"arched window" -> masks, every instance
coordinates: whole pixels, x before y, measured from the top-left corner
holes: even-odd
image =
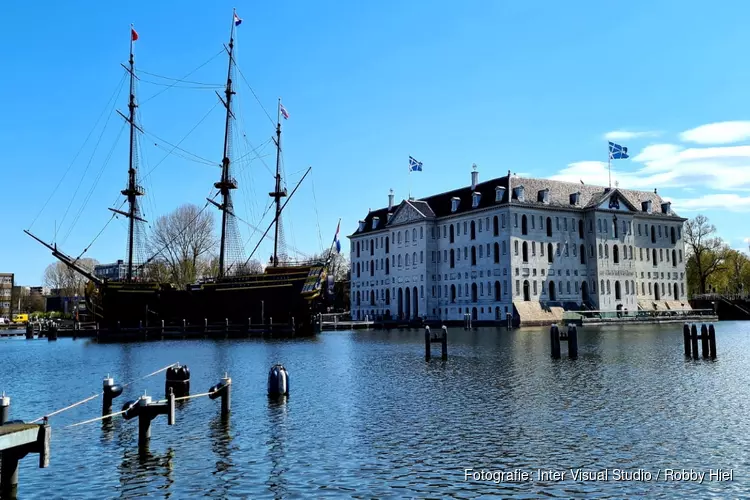
[[[654,267],[656,267],[658,263],[657,260],[657,253],[656,249],[653,249],[652,252],[652,262]],[[653,230],[653,225],[652,228]]]
[[[409,266],[410,264],[410,254],[407,253],[405,256],[405,266]]]
[[[621,288],[620,283],[619,281],[615,281],[615,299],[617,300],[621,300]]]
[[[357,241],[356,246],[356,252],[358,259],[360,256],[360,243],[361,242]]]
[[[600,293],[603,294],[605,293],[605,285],[604,280],[601,280],[600,285]]]
[[[613,247],[613,262],[615,263],[619,263],[619,248],[617,244],[614,244]]]
[[[450,268],[454,268],[455,266],[455,256],[454,249],[450,249]]]
[[[630,260],[633,260],[633,247],[632,245],[628,248],[630,248],[629,252],[629,256]]]
[[[473,302],[477,302],[478,297],[477,296],[477,285],[476,283],[472,283],[471,288],[471,301]]]
[[[552,218],[548,217],[546,219],[546,233],[548,237],[551,237],[552,235],[552,224],[551,219]]]
[[[580,256],[580,262],[581,264],[585,264],[586,262],[585,248],[584,244],[580,244],[580,248],[579,252]]]
[[[607,294],[610,295],[611,293],[610,280],[607,280],[606,282],[606,286]]]
[[[579,237],[580,239],[584,239],[584,222],[582,219],[578,221],[578,229]]]
[[[471,264],[472,266],[476,266],[477,260],[477,255],[476,248],[477,247],[473,246],[471,248]]]
[[[397,243],[400,244],[402,243],[402,234],[399,230],[397,233]]]
[[[361,304],[361,292],[359,291],[357,291],[356,298],[356,302],[357,306],[360,306]]]
[[[412,255],[412,265],[416,265],[417,263],[417,255],[415,251]]]
[[[625,280],[625,294],[628,295],[629,295],[630,291],[629,285],[629,281],[627,280]]]
[[[390,289],[386,289],[385,292],[385,305],[390,305]]]
[[[548,259],[548,263],[553,263],[553,247],[552,243],[548,243],[547,246]],[[550,219],[548,218],[547,220],[549,221]]]
[[[602,228],[601,219],[597,219],[597,230],[598,232],[602,232]]]
[[[677,255],[675,250],[672,250],[672,261],[673,267],[676,267],[677,263]]]
[[[493,234],[494,236],[498,236],[499,234],[499,223],[498,218],[499,217],[495,216],[493,218]]]
[[[454,243],[454,225],[452,224],[450,224],[449,229],[449,243]]]
[[[402,267],[402,255],[399,254],[398,257],[398,267]]]
[[[499,263],[500,261],[500,246],[498,242],[494,242],[494,263]]]
[[[452,303],[455,303],[456,301],[456,286],[452,284],[450,288],[450,298]]]
[[[408,230],[404,230],[404,243],[408,243],[409,241],[409,234]]]
[[[674,227],[671,227],[670,230],[671,243],[674,244],[676,243],[676,232]],[[676,295],[675,298],[677,297]]]
[[[389,242],[390,238],[386,237],[385,240],[385,252],[388,253],[389,253]]]
[[[417,233],[416,228],[413,228],[412,233],[412,241],[415,241],[416,243],[417,237]]]
[[[471,240],[475,240],[476,238],[476,226],[474,221],[472,220],[470,223],[470,238]]]
[[[504,256],[507,252],[506,251],[506,242],[504,239],[502,242],[502,252]]]
[[[601,243],[600,242],[598,250],[598,254],[599,258],[603,258],[604,254],[603,253],[603,247]]]
[[[374,276],[375,265],[374,265],[375,263],[372,259],[370,262],[370,272],[371,276]]]
[[[524,241],[522,245],[522,256],[523,262],[528,262],[528,243]]]
[[[618,227],[616,219],[616,217],[613,221],[612,226],[613,224],[613,234],[614,238],[618,238]]]
[[[360,276],[360,273],[361,269],[360,262],[357,262],[357,272],[356,270],[357,278],[361,277]]]
[[[501,288],[500,283],[499,281],[495,281],[494,288],[494,300],[496,301],[500,301],[501,299]]]
[[[516,257],[519,253],[519,244],[517,239],[515,242],[514,240],[514,255],[516,255]]]
[[[608,244],[605,243],[604,247],[604,251],[605,259],[608,259],[609,257]]]
[[[656,242],[656,233],[655,226],[652,225],[651,228],[651,242],[654,243]]]
[[[390,260],[386,258],[385,261],[385,273],[387,276],[390,272]]]
[[[524,235],[528,234],[528,226],[527,217],[524,213],[524,215],[522,215],[521,226],[523,236]]]

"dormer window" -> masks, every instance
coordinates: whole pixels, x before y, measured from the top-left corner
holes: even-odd
[[[549,202],[549,190],[550,189],[546,188],[538,191],[537,201],[546,204],[550,203]]]
[[[642,211],[644,212],[651,213],[652,209],[652,202],[651,200],[647,200],[647,201],[642,202]]]
[[[364,220],[360,220],[359,223],[359,227],[358,231],[360,232],[364,231],[366,222]]]
[[[377,229],[379,222],[379,217],[373,217],[372,220],[372,230]]]
[[[389,223],[392,217],[393,217],[394,213],[388,213],[387,216],[387,220]]]
[[[498,185],[495,189],[496,193],[495,200],[496,203],[502,202],[504,195],[505,191],[505,187],[499,186]]]
[[[517,200],[522,202],[525,201],[524,187],[523,186],[519,186],[515,188],[514,188],[513,192],[514,196]]]
[[[666,202],[661,204],[662,212],[664,214],[670,214],[671,210],[671,202]]]
[[[458,209],[460,201],[460,198],[456,197],[452,197],[454,198],[451,198],[451,212],[456,212]]]
[[[481,193],[475,191],[472,195],[472,206],[473,208],[477,208],[479,204],[481,197]]]
[[[570,196],[570,204],[573,205],[579,205],[580,201],[580,192],[575,192],[577,193],[572,193]]]

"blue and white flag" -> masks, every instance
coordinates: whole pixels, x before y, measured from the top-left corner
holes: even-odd
[[[422,171],[422,162],[418,161],[414,158],[411,156],[409,156],[409,171]]]
[[[610,159],[625,159],[629,158],[628,152],[628,148],[614,143],[609,141],[609,151]]]
[[[334,237],[334,241],[337,253],[341,253],[341,244],[339,238],[340,225],[340,221],[339,221],[336,232]]]
[[[239,26],[242,22],[242,19],[235,13],[233,14],[234,20],[234,24],[235,26]]]

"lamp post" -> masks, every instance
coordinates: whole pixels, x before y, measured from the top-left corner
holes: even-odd
[[[75,322],[74,329],[76,330],[78,329],[79,317],[78,295],[77,292],[74,296],[74,309],[75,307],[74,322]]]

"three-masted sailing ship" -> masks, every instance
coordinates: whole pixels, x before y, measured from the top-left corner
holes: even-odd
[[[275,133],[276,157],[275,189],[269,194],[274,200],[275,216],[261,240],[274,228],[274,249],[269,264],[259,273],[248,273],[250,258],[242,264],[237,261],[229,263],[230,229],[235,216],[231,193],[239,186],[232,174],[230,154],[230,128],[234,119],[233,100],[236,91],[233,85],[235,28],[241,21],[234,12],[228,47],[228,73],[223,97],[217,93],[226,110],[221,178],[213,185],[219,192],[207,201],[222,213],[217,275],[183,287],[149,278],[148,266],[159,254],[141,264],[134,261],[137,225],[144,222],[138,199],[146,193],[138,181],[136,163],[136,136],[141,130],[136,122],[135,69],[133,45],[139,36],[132,26],[128,70],[130,81],[128,114],[119,113],[130,126],[129,166],[127,187],[120,192],[126,197],[127,210],[109,208],[113,213],[128,219],[127,265],[125,278],[112,280],[99,278],[81,265],[78,260],[58,249],[56,243],[49,244],[26,229],[24,232],[48,248],[56,258],[89,280],[85,294],[87,309],[102,329],[115,335],[122,330],[162,322],[167,325],[202,325],[206,323],[270,325],[288,325],[287,331],[301,336],[315,332],[314,317],[324,308],[325,289],[328,284],[327,274],[334,244],[323,258],[302,262],[288,262],[279,253],[280,223],[282,211],[310,170],[309,168],[290,195],[283,186],[280,167],[281,141],[281,116],[288,116],[279,99]]]

